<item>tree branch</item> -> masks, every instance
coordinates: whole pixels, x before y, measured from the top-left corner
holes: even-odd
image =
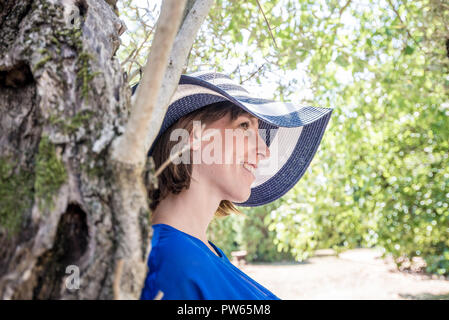
[[[341,8],[339,12],[339,16],[341,17],[346,8],[349,6],[352,1],[353,0],[348,0],[345,5]]]
[[[259,8],[262,13],[266,23],[271,36],[277,50],[277,44],[271,30],[272,30],[268,21],[261,6],[259,2],[259,0],[256,0],[257,3]]]
[[[167,0],[162,2],[161,12],[158,21],[155,34],[147,61],[142,79],[136,93],[136,100],[131,109],[131,113],[123,135],[113,141],[111,158],[123,163],[139,165],[143,168],[146,158],[143,139],[146,135],[151,124],[150,119],[152,119],[156,103],[158,100],[158,95],[165,79],[164,77],[169,61],[169,56],[182,16],[186,0]]]
[[[419,48],[422,50],[421,46],[419,44],[416,40],[411,34],[407,27],[407,26],[402,19],[399,13],[396,9],[391,1],[392,0],[387,0],[387,1],[398,18],[401,23],[405,29],[410,39],[411,38],[413,40],[418,47]]]
[[[196,0],[187,0],[187,2],[184,9],[183,16],[181,22],[181,28],[185,21],[185,20],[187,17],[194,4],[195,4]]]
[[[214,2],[213,0],[197,0],[188,14],[176,37],[169,60],[169,64],[165,73],[160,92],[156,104],[158,107],[153,111],[149,120],[148,129],[146,135],[144,151],[147,152],[158,133],[171,98],[177,88],[181,73],[186,63],[188,55],[201,25],[207,16],[211,7]]]
[[[264,62],[260,67],[247,78],[239,83],[242,84],[247,81],[249,80],[263,68],[266,64],[266,62]]]
[[[213,4],[213,0],[197,0],[189,11],[182,26],[178,29],[184,10],[186,1],[167,0],[163,2],[160,16],[148,60],[144,70],[143,76],[135,95],[130,117],[124,134],[113,142],[111,158],[124,163],[138,165],[143,168],[146,160],[146,154],[151,144],[155,139],[158,133],[171,98],[175,91],[189,52],[198,31]]]

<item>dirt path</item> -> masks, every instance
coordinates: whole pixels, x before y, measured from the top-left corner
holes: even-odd
[[[380,253],[373,249],[354,249],[341,254],[339,258],[332,256],[320,256],[311,258],[303,263],[280,263],[240,265],[239,268],[282,299],[290,299],[294,300],[303,299],[389,299],[449,299],[449,280],[437,279],[424,275],[406,273],[395,271],[394,265],[386,259],[379,258]]]

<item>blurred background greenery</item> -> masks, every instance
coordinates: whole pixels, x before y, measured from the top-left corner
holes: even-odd
[[[260,0],[240,1],[218,0],[203,25],[189,56],[187,72],[209,67],[231,74],[241,83],[259,92],[265,98],[291,101],[295,103],[335,108],[316,155],[305,174],[294,188],[279,200],[258,208],[240,208],[245,215],[213,219],[209,231],[210,239],[229,256],[231,251],[248,250],[247,261],[305,260],[319,248],[332,248],[338,252],[357,247],[376,247],[393,256],[399,265],[415,257],[425,259],[427,272],[449,276],[449,23],[449,3],[445,0],[393,0],[379,1],[357,0]],[[119,2],[120,16],[129,28],[123,36],[119,56],[132,84],[139,80],[139,66],[144,66],[160,4],[156,1],[136,1],[124,0]]]

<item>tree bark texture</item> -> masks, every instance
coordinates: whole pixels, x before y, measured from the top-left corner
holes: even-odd
[[[146,259],[149,249],[150,231],[149,214],[142,177],[133,168],[107,161],[107,152],[114,138],[122,134],[129,115],[130,90],[115,54],[120,44],[119,37],[125,27],[109,5],[102,0],[0,0],[0,299],[91,299],[138,298],[146,272]],[[120,191],[120,184],[124,181],[134,184],[136,191],[128,194]],[[134,206],[128,218],[121,204],[124,196]],[[76,283],[77,269],[79,273],[79,288]]]

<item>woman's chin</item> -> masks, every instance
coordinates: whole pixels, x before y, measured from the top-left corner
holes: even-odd
[[[237,195],[234,196],[232,202],[238,203],[242,203],[248,200],[251,194],[251,188],[249,188],[246,192],[242,192]]]

